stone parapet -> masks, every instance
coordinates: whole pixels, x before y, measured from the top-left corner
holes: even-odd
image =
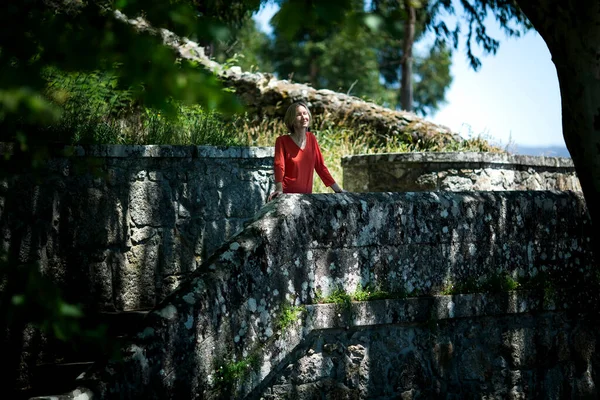
[[[244,230],[234,236],[147,316],[144,327],[128,347],[126,360],[94,368],[80,379],[81,390],[102,399],[118,396],[124,399],[258,398],[283,399],[290,393],[304,393],[308,397],[341,395],[360,398],[397,398],[410,395],[436,396],[503,395],[528,396],[532,393],[569,393],[576,398],[593,392],[593,377],[584,373],[598,367],[594,360],[597,330],[570,316],[590,312],[582,297],[560,295],[563,289],[576,287],[578,292],[596,277],[590,239],[591,225],[580,193],[537,192],[423,193],[392,193],[308,195],[286,195],[267,205]],[[543,283],[535,293],[502,290],[496,295],[439,295],[459,284],[482,285],[502,274],[516,280]],[[391,299],[357,304],[315,305],[319,300],[335,293],[352,293],[367,286],[386,293]],[[556,353],[559,357],[548,360],[547,353]]]
[[[398,153],[346,156],[342,160],[345,189],[355,192],[408,191],[434,191],[447,190],[451,191],[522,190],[567,190],[582,191],[570,158],[517,155],[503,153],[469,152],[424,152],[420,153]]]

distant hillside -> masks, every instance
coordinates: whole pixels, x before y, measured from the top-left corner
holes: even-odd
[[[513,145],[515,146],[509,149],[511,153],[523,155],[544,156],[562,157],[566,157],[570,158],[570,155],[566,147],[562,146],[555,146],[539,147],[533,146]]]

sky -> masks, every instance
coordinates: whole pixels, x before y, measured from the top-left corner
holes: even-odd
[[[482,63],[478,72],[472,71],[465,54],[460,48],[453,53],[451,72],[453,81],[446,95],[447,103],[434,115],[425,118],[437,124],[446,126],[466,138],[481,136],[493,143],[517,152],[527,153],[524,147],[545,147],[552,146],[565,147],[562,131],[561,118],[560,95],[556,70],[545,42],[534,29],[519,38],[506,37],[492,18],[487,18],[486,25],[489,35],[501,41],[496,55],[482,55],[482,51],[476,51]],[[254,17],[261,29],[269,34],[272,30],[267,22],[278,9],[276,5],[268,3]]]

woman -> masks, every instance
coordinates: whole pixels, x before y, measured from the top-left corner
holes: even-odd
[[[277,138],[275,146],[274,170],[276,190],[269,197],[269,201],[284,193],[312,193],[314,170],[319,175],[325,186],[330,187],[337,193],[345,192],[334,180],[325,165],[319,146],[315,137],[308,129],[312,117],[307,105],[302,102],[296,102],[289,107],[284,118],[284,123],[290,133]]]

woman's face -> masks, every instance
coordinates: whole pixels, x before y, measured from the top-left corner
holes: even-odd
[[[300,129],[304,129],[308,128],[310,121],[310,117],[307,109],[303,106],[298,106],[296,109],[296,115],[294,123],[294,126],[295,130]]]

